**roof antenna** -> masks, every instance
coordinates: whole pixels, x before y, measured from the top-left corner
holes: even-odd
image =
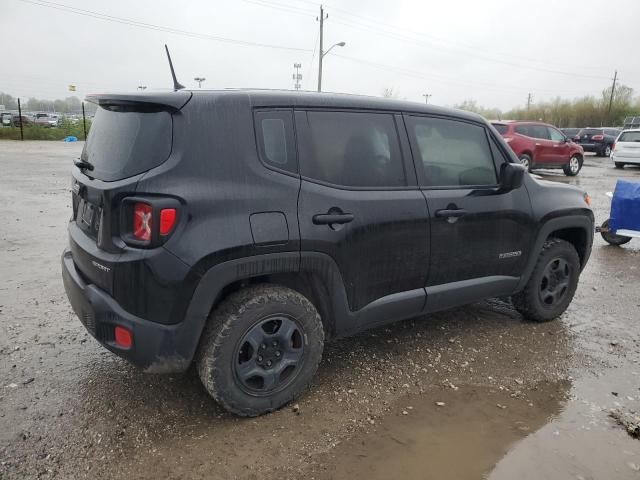
[[[169,51],[167,46],[165,43],[165,48],[173,80],[173,86],[175,91],[177,91],[185,88],[183,85],[178,82],[174,69]]]

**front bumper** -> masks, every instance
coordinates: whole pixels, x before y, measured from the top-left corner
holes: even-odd
[[[62,275],[66,293],[73,309],[87,330],[101,345],[132,363],[151,373],[173,373],[185,371],[191,362],[201,333],[201,328],[190,328],[189,322],[184,321],[173,325],[166,325],[139,318],[127,312],[110,296],[103,290],[85,280],[76,268],[70,250],[64,250],[62,257]],[[121,326],[133,333],[133,342],[130,348],[124,349],[117,346],[114,337],[115,326]]]

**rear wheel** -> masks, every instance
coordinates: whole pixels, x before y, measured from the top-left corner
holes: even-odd
[[[241,416],[256,416],[276,410],[300,395],[307,387],[316,371],[322,355],[324,340],[324,332],[321,320],[315,308],[304,296],[286,287],[270,285],[260,285],[247,288],[232,294],[211,314],[199,348],[197,359],[197,369],[204,387],[213,398],[227,410]]]
[[[556,318],[564,312],[572,300],[578,283],[580,268],[580,260],[574,247],[566,241],[555,238],[550,238],[545,242],[535,267],[524,289],[512,297],[512,302],[516,309],[527,319],[539,322],[549,321]]]
[[[609,218],[602,223],[601,230],[601,234],[603,239],[608,243],[612,245],[619,246],[628,243],[631,239],[631,237],[622,236],[608,231],[609,225]]]
[[[624,168],[625,164],[620,162],[614,162],[615,168],[621,169]]]
[[[576,155],[572,156],[567,164],[563,166],[563,170],[566,176],[576,176],[581,169],[583,163],[581,158]]]
[[[611,147],[612,146],[608,145],[603,149],[603,156],[608,157],[610,156],[611,152]]]
[[[522,154],[519,158],[522,165],[524,165],[528,172],[529,171],[530,173],[531,169],[531,157],[527,154]]]

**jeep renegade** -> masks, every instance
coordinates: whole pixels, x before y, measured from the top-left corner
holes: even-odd
[[[570,303],[591,250],[595,222],[585,193],[572,186],[537,180],[526,172],[500,134],[479,115],[415,103],[345,95],[264,91],[179,91],[166,93],[106,94],[87,98],[99,106],[86,144],[72,171],[72,217],[69,223],[69,248],[62,254],[62,274],[69,301],[84,326],[104,347],[149,372],[181,372],[194,361],[205,389],[227,410],[246,417],[275,410],[302,393],[318,367],[326,339],[353,334],[372,327],[493,297],[511,297],[514,307],[531,321],[548,321],[561,315]]]

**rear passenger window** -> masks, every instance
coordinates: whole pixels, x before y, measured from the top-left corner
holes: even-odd
[[[529,126],[527,125],[517,125],[514,130],[518,134],[531,137],[533,135],[530,133]]]
[[[441,187],[496,185],[497,181],[496,171],[486,132],[483,127],[459,121],[438,118],[418,117],[408,117],[408,123],[409,131],[414,151],[418,153],[418,161],[417,168],[423,167],[422,184],[426,186]]]
[[[405,173],[394,119],[391,114],[378,114],[347,112],[310,111],[306,113],[308,130],[303,141],[304,146],[301,167],[301,172],[303,176],[333,184],[350,187],[397,187],[406,185]]]
[[[257,135],[258,148],[262,161],[268,165],[294,173],[298,172],[293,129],[292,111],[282,110],[274,110],[272,111],[257,111],[255,114],[255,124]]]

